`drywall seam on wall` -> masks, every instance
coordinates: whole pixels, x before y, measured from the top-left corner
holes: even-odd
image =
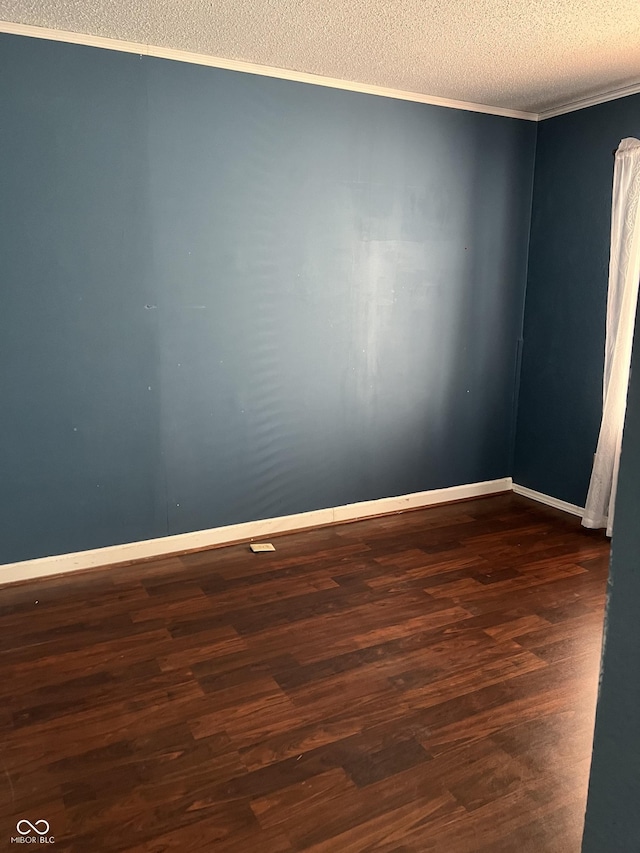
[[[534,121],[539,120],[536,113],[467,102],[362,83],[342,80],[303,72],[260,65],[239,60],[235,60],[133,42],[105,38],[98,36],[39,27],[0,20],[0,32],[11,34],[81,45],[219,68],[355,92],[455,109]]]
[[[514,483],[512,487],[514,493],[518,494],[549,506],[577,516],[582,517],[584,512],[584,508],[525,487]]]
[[[0,584],[68,573],[75,571],[205,549],[278,534],[382,515],[454,501],[494,494],[511,490],[512,482],[510,477],[500,479],[361,502],[330,508],[181,534],[148,540],[7,564],[0,566]]]

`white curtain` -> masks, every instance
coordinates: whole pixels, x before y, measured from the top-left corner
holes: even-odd
[[[624,422],[640,271],[640,140],[629,138],[622,141],[615,155],[606,329],[605,360],[603,390],[603,414],[594,463],[582,524],[590,528],[606,527],[607,535],[612,534],[620,452]]]

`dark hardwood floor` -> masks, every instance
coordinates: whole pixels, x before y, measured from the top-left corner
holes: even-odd
[[[18,820],[47,821],[56,843],[46,849],[91,853],[98,851],[190,851],[378,853],[578,853],[590,759],[609,547],[604,535],[581,530],[579,520],[510,494],[275,538],[276,552],[253,555],[246,545],[0,588],[0,785],[0,844],[12,850]]]

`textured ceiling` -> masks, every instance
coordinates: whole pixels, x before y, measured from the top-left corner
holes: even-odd
[[[8,21],[166,47],[435,96],[536,113],[640,82],[640,0],[210,0],[0,0],[0,19]]]

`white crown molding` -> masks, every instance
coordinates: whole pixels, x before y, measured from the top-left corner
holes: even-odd
[[[511,477],[501,479],[415,493],[402,496],[361,502],[331,508],[153,539],[72,553],[0,565],[0,584],[4,584],[101,567],[179,554],[268,537],[273,535],[379,516],[455,501],[510,491],[512,487]]]
[[[87,46],[160,58],[304,83],[372,95],[456,109],[534,121],[539,120],[536,113],[473,103],[334,78],[229,59],[140,43],[118,40],[87,34],[52,29],[0,20],[0,32],[5,33]]]
[[[552,507],[577,516],[582,517],[584,513],[584,508],[536,491],[514,483],[512,487],[513,492],[520,495]]]
[[[538,116],[539,121],[580,110],[603,103],[640,93],[640,81],[625,87],[605,92],[575,101],[559,107],[541,111]]]
[[[480,104],[345,80],[236,60],[145,44],[114,39],[93,35],[53,29],[0,20],[0,33],[5,33],[87,46],[160,58],[258,75],[401,100],[475,112],[522,119],[537,122],[635,94],[640,93],[640,82],[570,102],[560,106],[542,110],[538,113]]]

